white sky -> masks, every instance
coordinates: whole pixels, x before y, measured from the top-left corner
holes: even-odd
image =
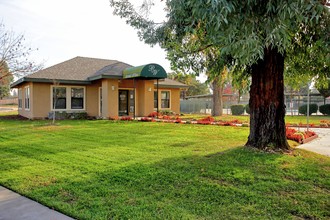
[[[17,34],[23,34],[26,40],[25,45],[39,49],[33,52],[33,60],[37,62],[43,62],[46,67],[65,61],[74,57],[79,56],[118,60],[136,66],[151,63],[157,63],[164,67],[166,71],[170,71],[170,65],[166,58],[165,52],[157,46],[152,48],[139,40],[136,31],[128,25],[123,20],[116,16],[112,15],[112,9],[109,5],[109,0],[20,0],[0,0],[0,21],[5,24],[7,30],[12,30]],[[159,21],[163,21],[164,13],[160,6],[154,16]],[[140,0],[134,0],[134,4],[142,1]]]

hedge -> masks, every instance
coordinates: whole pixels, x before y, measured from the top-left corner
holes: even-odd
[[[244,106],[242,105],[233,105],[229,108],[231,108],[232,115],[242,115],[244,112]]]
[[[247,114],[250,114],[250,110],[249,105],[248,103],[245,107],[245,110]]]
[[[318,107],[318,105],[316,104],[310,104],[309,107],[309,115],[314,114],[312,113],[317,113]],[[298,112],[301,114],[307,115],[307,105],[303,105],[299,107]]]
[[[319,106],[319,111],[324,115],[330,115],[330,104],[327,104]]]

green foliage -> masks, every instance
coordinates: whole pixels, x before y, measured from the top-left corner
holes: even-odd
[[[6,62],[0,62],[0,99],[2,99],[5,97],[9,96],[10,92],[10,84],[13,80],[13,77],[9,70],[8,66]]]
[[[244,114],[244,105],[233,105],[229,108],[231,108],[232,115],[240,115]]]
[[[330,104],[327,104],[319,106],[319,111],[324,115],[330,115]]]
[[[245,110],[247,114],[250,114],[250,110],[249,105],[248,103],[246,106],[245,104]]]
[[[312,113],[317,113],[318,107],[318,105],[316,104],[309,104],[309,115],[314,114]],[[307,115],[307,105],[303,105],[299,107],[298,112],[301,114]]]
[[[185,84],[189,86],[188,90],[187,90],[185,95],[187,96],[200,95],[209,94],[209,89],[207,83],[202,83],[198,80],[196,79],[196,75],[189,74],[175,73],[169,73],[168,76],[168,78],[178,81]]]
[[[326,85],[318,85],[317,89],[321,94],[324,98],[326,98],[330,96],[330,79],[328,79]]]
[[[151,44],[158,44],[168,52],[168,58],[175,61],[175,67],[183,67],[193,69],[210,71],[210,76],[218,76],[226,65],[231,70],[235,65],[240,69],[246,68],[247,74],[257,70],[254,65],[262,64],[269,65],[268,70],[277,69],[277,73],[282,77],[283,72],[282,68],[276,68],[282,66],[283,62],[275,62],[271,59],[265,59],[265,54],[271,52],[286,59],[288,72],[292,73],[296,79],[300,79],[299,75],[307,75],[308,81],[313,77],[319,82],[323,82],[329,72],[330,60],[330,10],[324,5],[324,1],[315,0],[307,1],[296,0],[290,1],[246,1],[234,0],[230,1],[172,0],[166,1],[167,20],[160,24],[156,24],[148,19],[138,15],[128,0],[122,1],[110,0],[110,4],[114,9],[114,14],[121,16],[129,24],[137,29],[142,39]],[[264,118],[266,127],[275,120],[281,124],[284,119],[283,114],[278,118]],[[272,103],[266,103],[263,107],[267,108],[267,104],[275,104],[280,112],[284,104],[280,98]],[[261,87],[261,82],[252,79],[252,86],[256,88]],[[251,111],[256,111],[254,105],[257,101],[251,100]],[[248,139],[250,143],[257,144],[261,141]],[[270,80],[264,77],[264,84],[271,84]],[[279,135],[283,130],[277,125]],[[285,94],[274,94],[276,98]],[[258,123],[252,123],[257,130]],[[268,134],[264,136],[271,138],[273,134]],[[266,133],[274,133],[270,128]],[[258,139],[258,135],[249,137]],[[277,86],[281,87],[282,81],[280,81]],[[252,98],[258,94],[250,94]],[[262,76],[252,75],[257,78]],[[268,141],[267,137],[263,142]],[[284,134],[279,136],[284,138]]]

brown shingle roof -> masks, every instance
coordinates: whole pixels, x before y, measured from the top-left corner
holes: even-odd
[[[159,80],[159,87],[162,88],[175,88],[173,87],[182,88],[188,88],[189,86],[185,84],[179,82],[171,79],[166,78],[163,80]],[[155,81],[155,85],[156,87],[156,83]]]
[[[13,88],[24,82],[52,82],[52,80],[57,80],[63,83],[78,84],[90,84],[91,81],[103,78],[122,78],[123,70],[132,66],[128,64],[114,60],[101,59],[84,57],[79,57],[79,56],[63,62],[44,69],[32,74],[22,78],[13,83],[11,86]],[[173,80],[167,79],[159,80],[159,88],[184,88],[188,86],[181,83]]]
[[[69,80],[88,80],[88,76],[89,77],[93,76],[96,72],[105,67],[114,64],[121,63],[115,60],[98,59],[94,58],[80,57],[76,57],[74,58],[55,65],[39,71],[28,76],[28,78],[46,79]]]

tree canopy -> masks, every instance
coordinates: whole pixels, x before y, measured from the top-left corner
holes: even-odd
[[[250,134],[248,139],[247,146],[253,146],[262,149],[289,149],[285,136],[285,124],[284,119],[285,113],[283,73],[285,65],[292,72],[317,78],[320,83],[327,77],[327,69],[330,65],[330,22],[329,8],[325,6],[329,1],[313,0],[307,1],[295,0],[291,1],[279,0],[250,0],[246,1],[234,0],[230,1],[220,0],[166,0],[167,20],[162,23],[156,23],[137,13],[132,4],[127,0],[118,1],[110,0],[110,4],[114,9],[114,13],[125,19],[128,24],[136,28],[141,39],[150,44],[158,44],[169,52],[170,57],[179,60],[183,57],[198,55],[202,52],[212,49],[215,62],[207,67],[211,69],[219,64],[226,65],[230,68],[236,66],[252,76],[250,91]],[[197,67],[204,59],[198,58],[192,63],[188,63],[193,68]],[[296,66],[301,65],[301,71]]]
[[[10,94],[10,83],[12,82],[13,78],[12,74],[10,72],[8,66],[6,62],[4,62],[1,64],[0,71],[0,99],[2,99]]]
[[[189,74],[175,73],[169,73],[168,76],[168,78],[175,80],[176,80],[189,86],[188,90],[185,92],[185,96],[203,95],[208,94],[209,94],[209,88],[207,84],[208,83],[203,83],[199,81],[196,77],[196,75]]]
[[[24,45],[24,35],[20,34],[16,34],[12,31],[7,30],[4,24],[0,22],[0,68],[8,67],[9,71],[6,73],[19,77],[34,72],[42,68],[42,64],[37,64],[30,59],[30,55],[33,49]],[[0,74],[0,80],[3,78],[9,76],[6,74]],[[4,73],[6,69],[0,69],[0,72]]]

